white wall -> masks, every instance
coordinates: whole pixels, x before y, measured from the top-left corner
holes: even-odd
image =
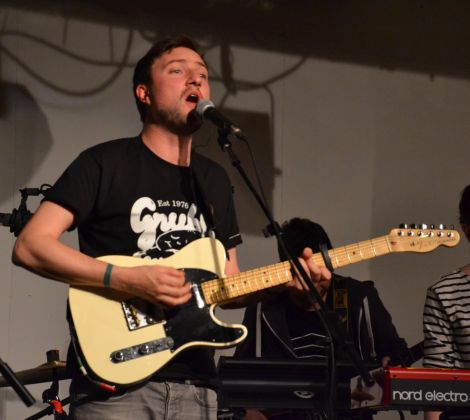
[[[466,161],[470,151],[469,132],[470,87],[467,80],[334,62],[309,58],[294,72],[266,86],[262,83],[292,68],[302,58],[288,53],[269,52],[232,45],[234,79],[258,86],[225,98],[225,87],[216,77],[220,73],[219,46],[208,48],[207,57],[214,75],[213,99],[246,122],[246,131],[255,149],[275,217],[279,222],[294,216],[309,217],[323,224],[329,233],[334,245],[339,246],[386,234],[400,222],[457,224],[457,204],[459,192],[469,183]],[[7,213],[19,205],[19,188],[52,183],[81,149],[101,141],[136,134],[140,127],[131,92],[132,65],[150,45],[135,32],[125,53],[131,30],[123,27],[114,27],[3,7],[0,12],[3,24],[0,34],[1,59],[0,114],[0,212]],[[24,370],[44,363],[47,349],[59,348],[64,359],[68,340],[65,312],[66,287],[11,266],[10,256],[14,238],[6,227],[0,230],[0,356],[15,370]],[[412,344],[421,339],[421,312],[426,288],[442,274],[465,262],[468,255],[467,243],[463,242],[455,249],[440,249],[425,255],[392,255],[346,268],[340,271],[361,279],[373,279],[401,334]],[[242,269],[247,269],[276,261],[275,243],[261,236],[260,231],[266,224],[222,153],[216,148],[214,131],[207,127],[204,131],[210,138],[209,146],[199,148],[228,166],[237,192],[240,225],[245,241],[239,252]],[[1,389],[0,394],[0,418],[14,419],[28,416],[43,408],[41,403],[27,410],[11,390]],[[47,384],[28,387],[39,401]],[[240,311],[220,314],[225,319],[241,319]],[[88,59],[88,63],[66,56],[67,51]],[[246,153],[241,145],[235,144],[247,166]],[[74,233],[66,235],[67,243],[76,245]],[[32,197],[28,203],[33,212],[39,200]],[[62,394],[67,395],[67,382],[61,382]],[[53,50],[44,40],[58,47]]]

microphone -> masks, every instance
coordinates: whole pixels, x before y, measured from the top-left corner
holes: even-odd
[[[32,218],[33,214],[28,210],[21,210],[13,209],[12,213],[0,213],[0,224],[6,227],[10,227],[10,232],[14,233],[14,237],[18,236],[21,231],[28,222]]]
[[[219,112],[215,107],[214,103],[209,100],[199,100],[196,107],[195,111],[198,116],[207,120],[211,122],[220,129],[226,131],[230,134],[234,135],[242,140],[247,140],[240,128],[233,123]]]

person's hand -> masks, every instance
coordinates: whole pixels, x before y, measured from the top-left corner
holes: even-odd
[[[314,286],[323,300],[326,299],[327,292],[330,286],[332,276],[330,271],[325,267],[321,267],[315,264],[312,258],[313,253],[310,248],[305,248],[303,252],[302,256],[299,260],[307,274],[308,274]],[[304,283],[300,276],[296,275],[286,286],[287,286],[291,299],[297,304],[305,309],[315,309],[316,305],[308,293],[308,287]]]
[[[191,299],[191,288],[190,284],[186,282],[184,273],[174,268],[156,265],[146,265],[129,268],[119,267],[114,267],[111,279],[111,287],[142,298],[155,304],[159,304],[165,307],[174,307],[185,303]]]
[[[267,420],[267,417],[259,410],[249,408],[251,409],[246,409],[246,412],[243,418],[243,420]]]
[[[389,356],[384,356],[383,358],[382,356],[381,363],[382,367],[384,367],[384,368],[388,366],[389,366],[389,365],[391,361],[391,357]]]

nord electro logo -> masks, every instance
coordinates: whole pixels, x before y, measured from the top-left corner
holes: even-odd
[[[449,391],[445,392],[437,391],[436,390],[432,391],[423,392],[423,390],[415,391],[409,391],[405,390],[401,391],[395,390],[392,393],[392,400],[396,402],[409,402],[414,401],[418,403],[424,402],[427,403],[439,402],[450,403],[468,403],[470,400],[470,395],[466,393],[460,392]]]
[[[390,380],[390,399],[393,404],[417,405],[434,406],[470,406],[470,381],[427,381],[415,380],[411,381],[403,380]]]

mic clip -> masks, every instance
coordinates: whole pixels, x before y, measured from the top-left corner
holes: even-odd
[[[17,237],[26,224],[27,224],[33,215],[27,208],[26,200],[30,196],[38,196],[42,194],[44,195],[46,190],[51,187],[49,184],[44,184],[39,188],[24,188],[19,190],[21,194],[21,199],[20,204],[17,209],[13,209],[11,213],[0,213],[0,224],[7,227],[10,227],[10,232],[14,234],[15,237]]]

